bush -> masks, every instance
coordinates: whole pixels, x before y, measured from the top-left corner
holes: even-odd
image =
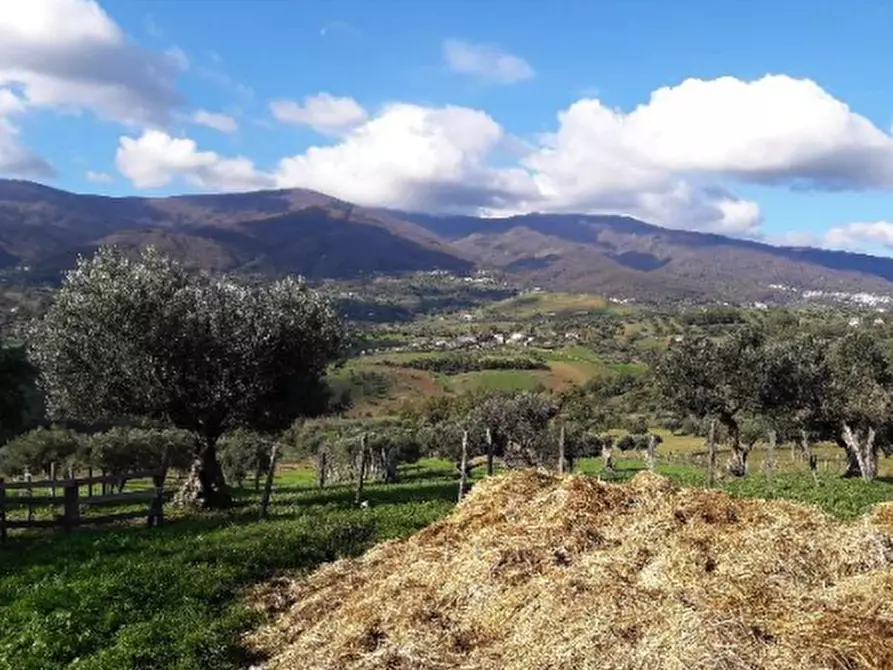
[[[195,452],[195,439],[188,431],[116,427],[104,432],[86,436],[67,429],[53,428],[38,428],[13,440],[2,449],[2,470],[6,475],[21,476],[26,468],[32,473],[42,473],[49,476],[52,463],[58,468],[82,470],[89,467],[112,474],[123,474],[134,471],[159,469],[167,452],[169,468],[185,470],[190,466]]]
[[[634,435],[626,435],[615,444],[621,451],[646,450],[648,447],[651,434],[638,434]],[[655,434],[655,444],[660,444],[664,441],[660,436]]]
[[[83,464],[113,474],[123,474],[136,471],[160,469],[167,453],[169,468],[186,471],[190,466],[195,454],[195,438],[187,431],[172,429],[165,430],[123,427],[116,427],[108,431],[83,438],[89,450]]]
[[[543,360],[530,356],[505,356],[487,355],[481,356],[463,353],[423,357],[404,362],[385,361],[384,365],[404,367],[448,375],[452,375],[487,370],[536,370],[549,369]]]
[[[247,476],[253,474],[255,488],[258,488],[261,474],[269,469],[272,446],[270,440],[255,432],[244,429],[239,429],[222,437],[218,444],[221,468],[226,482],[242,487]]]
[[[641,416],[631,417],[627,424],[627,430],[634,435],[642,435],[648,432],[648,424],[645,418]]]
[[[21,476],[27,471],[33,474],[40,473],[50,477],[51,467],[62,468],[72,467],[85,460],[83,437],[70,430],[57,428],[37,428],[12,440],[0,450],[0,469],[5,474],[11,476]]]

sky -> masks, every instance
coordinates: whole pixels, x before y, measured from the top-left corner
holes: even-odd
[[[493,216],[530,212],[622,213],[668,227],[713,232],[781,244],[811,245],[893,255],[893,94],[888,73],[893,57],[893,3],[858,0],[356,0],[0,0],[0,177],[25,178],[75,192],[143,196],[298,187],[313,189],[362,205]]]

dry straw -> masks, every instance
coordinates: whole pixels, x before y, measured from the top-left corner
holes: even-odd
[[[666,478],[643,472],[626,485],[604,483],[591,478],[526,471],[484,480],[448,517],[404,541],[383,543],[362,557],[326,565],[307,579],[269,584],[255,594],[257,604],[268,612],[271,623],[248,637],[248,643],[270,657],[264,668],[304,670],[586,670],[763,670],[893,670],[893,503],[877,506],[871,515],[854,523],[838,523],[816,509],[786,502],[737,499],[718,491],[675,489]]]

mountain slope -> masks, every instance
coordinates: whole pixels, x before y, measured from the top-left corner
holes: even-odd
[[[860,254],[805,248],[777,247],[763,243],[711,234],[662,228],[627,217],[534,214],[497,220],[410,214],[405,215],[431,230],[477,261],[493,264],[530,281],[565,290],[600,290],[637,297],[690,296],[760,299],[778,294],[772,285],[828,291],[893,293],[893,260]]]
[[[313,191],[291,190],[159,198],[115,198],[72,194],[28,182],[0,180],[0,267],[26,263],[47,271],[70,266],[78,254],[90,252],[102,244],[115,244],[129,249],[152,244],[192,266],[221,271],[248,270],[279,273],[299,273],[311,277],[351,277],[375,272],[396,273],[437,268],[461,273],[472,269],[472,263],[424,227],[385,213],[374,213]]]
[[[343,278],[442,269],[462,274],[478,267],[498,270],[523,283],[561,290],[598,292],[642,299],[708,299],[753,300],[778,296],[773,284],[813,290],[893,294],[893,259],[818,249],[776,247],[758,242],[655,226],[628,217],[534,214],[501,219],[429,215],[359,207],[320,193],[301,189],[156,198],[119,198],[75,194],[24,181],[0,180],[0,268],[26,264],[51,274],[70,266],[78,254],[88,253],[104,243],[134,248],[152,244],[192,266],[218,271],[246,271],[275,274],[298,273],[314,278]]]

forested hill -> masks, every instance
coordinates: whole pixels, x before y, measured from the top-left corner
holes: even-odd
[[[0,180],[0,268],[30,267],[30,272],[52,274],[71,265],[78,253],[88,253],[104,243],[136,248],[151,244],[193,266],[209,269],[263,273],[300,273],[312,278],[346,278],[439,269],[461,274],[480,268],[498,270],[519,283],[558,290],[586,291],[642,299],[760,300],[804,290],[893,294],[893,260],[845,252],[775,246],[721,236],[659,227],[629,217],[534,214],[501,219],[435,216],[360,207],[316,192],[296,189],[232,194],[194,195],[158,198],[118,198],[70,193],[27,181]]]

